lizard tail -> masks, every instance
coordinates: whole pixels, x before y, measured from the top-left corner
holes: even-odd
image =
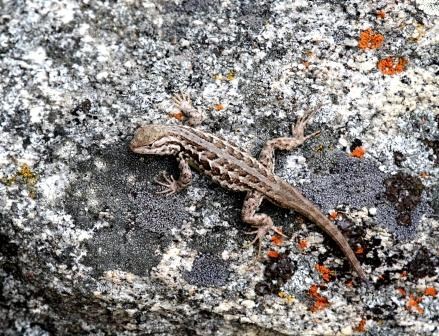
[[[352,249],[349,244],[347,240],[341,233],[337,227],[325,216],[321,216],[320,222],[316,220],[316,223],[322,223],[324,220],[324,225],[319,225],[322,230],[323,230],[338,244],[359,276],[363,281],[367,281],[367,277],[361,265]]]
[[[356,272],[359,276],[364,282],[368,283],[367,277],[361,265],[350,246],[347,240],[335,225],[315,206],[310,202],[304,198],[302,200],[304,207],[298,206],[297,197],[296,202],[292,208],[311,220],[321,229],[329,236],[335,241],[345,255]]]
[[[327,234],[334,240],[346,256],[349,261],[356,272],[363,281],[367,282],[367,277],[358,260],[350,246],[347,240],[342,234],[336,226],[325,216],[319,210],[314,209],[318,211],[311,211],[307,215]]]

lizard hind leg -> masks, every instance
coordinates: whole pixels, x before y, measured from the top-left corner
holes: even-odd
[[[172,100],[175,106],[180,109],[184,112],[189,109],[191,109],[193,108],[191,100],[188,94],[184,93],[185,92],[181,92],[176,94],[172,97]]]
[[[280,229],[274,226],[271,218],[267,215],[263,213],[255,214],[262,202],[264,195],[256,191],[252,191],[247,193],[243,206],[241,214],[242,220],[246,223],[251,225],[256,229],[246,234],[256,234],[256,236],[251,243],[252,245],[259,241],[258,254],[259,258],[261,251],[261,242],[263,237],[267,234],[269,230],[272,230],[280,235],[285,236]]]

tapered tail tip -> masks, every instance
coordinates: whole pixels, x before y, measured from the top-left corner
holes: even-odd
[[[368,287],[372,286],[371,285],[371,283],[368,279],[366,274],[362,268],[358,268],[360,269],[356,269],[356,271],[359,277],[364,284]]]

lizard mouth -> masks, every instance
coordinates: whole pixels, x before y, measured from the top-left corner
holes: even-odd
[[[151,147],[149,146],[141,146],[137,147],[133,146],[130,146],[130,148],[134,153],[143,154],[150,154]]]
[[[142,145],[135,139],[133,139],[130,144],[129,146],[132,151],[136,153],[145,154],[147,154],[149,149],[151,149],[151,145]]]

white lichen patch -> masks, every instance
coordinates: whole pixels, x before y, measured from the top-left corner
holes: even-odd
[[[66,174],[56,174],[54,175],[42,177],[39,181],[37,185],[38,190],[43,194],[46,200],[51,204],[64,195],[64,191],[66,186],[68,182],[68,178]]]
[[[196,256],[196,252],[194,251],[188,250],[185,243],[183,241],[179,244],[173,243],[163,254],[160,263],[155,267],[151,273],[151,276],[165,283],[171,287],[182,287],[187,286],[187,282],[183,278],[182,273],[190,271]]]
[[[416,0],[416,2],[420,9],[426,13],[427,15],[438,16],[439,16],[439,2],[436,0]]]

